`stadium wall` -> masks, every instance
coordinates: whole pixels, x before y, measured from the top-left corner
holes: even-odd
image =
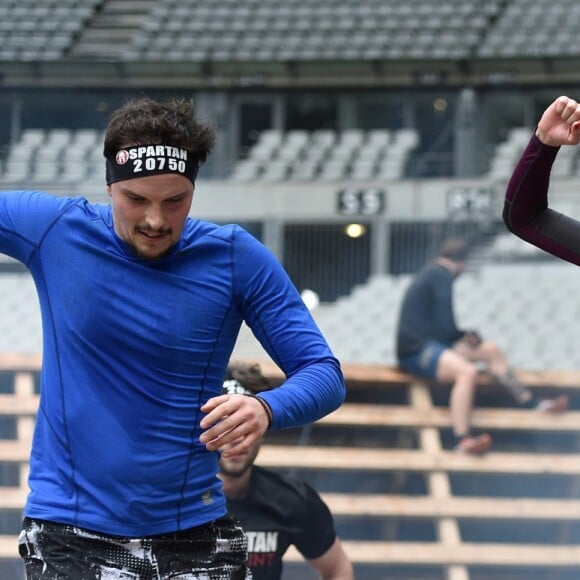
[[[247,182],[207,180],[198,180],[192,210],[192,216],[221,222],[225,220],[241,221],[271,219],[311,221],[328,220],[346,222],[355,217],[378,217],[390,221],[450,221],[462,219],[500,219],[506,183],[481,179],[436,179],[414,180],[407,179],[393,182],[275,182]],[[576,179],[553,179],[549,202],[556,208],[566,205],[566,211],[580,215],[580,201],[577,197],[578,185]],[[61,195],[82,195],[93,201],[108,202],[104,182],[90,182],[82,185],[79,191],[77,186],[47,183],[34,186]],[[14,184],[0,184],[1,189],[12,189]],[[376,196],[382,196],[383,202],[379,203]],[[354,198],[350,202],[344,198],[350,196]]]

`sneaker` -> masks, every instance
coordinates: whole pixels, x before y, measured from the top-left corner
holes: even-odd
[[[561,395],[553,399],[547,399],[543,400],[537,405],[536,410],[540,412],[556,414],[564,412],[568,410],[570,405],[569,398],[567,395]]]
[[[490,449],[492,441],[491,436],[486,433],[476,436],[466,436],[462,438],[455,447],[455,451],[465,453],[476,455],[480,455],[485,453]]]

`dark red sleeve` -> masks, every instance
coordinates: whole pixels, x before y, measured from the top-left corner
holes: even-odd
[[[533,134],[516,167],[507,186],[503,215],[504,222],[509,230],[524,240],[564,260],[580,265],[580,222],[548,208],[548,195],[550,172],[559,148],[545,145]]]

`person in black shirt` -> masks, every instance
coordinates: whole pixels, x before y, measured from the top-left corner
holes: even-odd
[[[329,509],[316,491],[307,483],[297,478],[285,475],[254,465],[260,446],[257,441],[248,452],[231,457],[220,459],[219,466],[229,513],[238,520],[245,532],[248,540],[248,565],[255,580],[277,580],[281,578],[283,566],[282,559],[289,546],[294,545],[301,554],[323,580],[354,580],[353,568],[336,533],[334,521]],[[229,365],[223,394],[251,394],[269,387],[257,364],[249,365]]]
[[[534,395],[518,381],[514,373],[510,368],[504,354],[496,343],[482,338],[476,331],[459,329],[455,320],[453,308],[453,282],[465,269],[469,248],[465,239],[451,238],[443,241],[436,259],[418,272],[404,295],[397,328],[397,357],[400,368],[409,373],[440,383],[451,383],[450,408],[456,450],[476,454],[486,453],[491,445],[491,436],[486,433],[475,435],[471,434],[471,415],[477,382],[477,362],[484,362],[497,383],[508,390],[519,404],[549,412],[562,412],[568,408],[569,402],[565,394],[553,399],[538,401]]]

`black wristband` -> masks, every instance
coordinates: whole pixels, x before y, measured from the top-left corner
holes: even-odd
[[[267,402],[263,399],[253,394],[247,394],[244,396],[247,396],[256,399],[262,406],[266,412],[268,419],[268,425],[267,429],[271,428],[273,417],[273,413],[271,408]]]

